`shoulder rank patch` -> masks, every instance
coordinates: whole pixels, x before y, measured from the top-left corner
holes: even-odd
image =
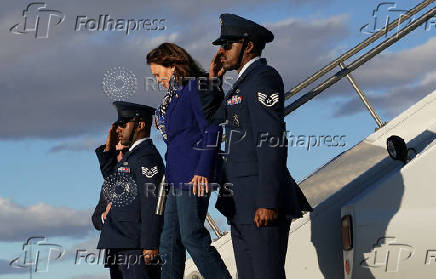
[[[272,94],[268,96],[268,95],[261,92],[258,92],[257,95],[258,101],[263,105],[267,107],[270,107],[276,104],[279,100],[279,94],[277,93],[272,93]]]
[[[143,167],[142,168],[142,174],[146,176],[147,178],[151,178],[156,174],[158,173],[158,167],[156,166],[151,168]]]
[[[239,104],[242,102],[242,96],[235,95],[233,96],[229,99],[227,101],[227,105],[229,106]]]

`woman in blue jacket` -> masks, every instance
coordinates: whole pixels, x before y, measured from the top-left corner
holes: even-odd
[[[167,145],[166,160],[166,180],[172,187],[166,202],[164,217],[164,226],[161,238],[160,254],[164,256],[165,262],[162,268],[162,278],[183,279],[187,250],[204,278],[231,278],[218,252],[211,244],[210,234],[204,225],[209,203],[209,184],[214,177],[219,133],[219,127],[211,123],[212,116],[222,101],[224,96],[221,90],[213,90],[207,81],[207,73],[202,70],[184,49],[172,43],[164,43],[147,54],[147,62],[156,80],[168,90],[156,112],[156,124],[162,135]]]

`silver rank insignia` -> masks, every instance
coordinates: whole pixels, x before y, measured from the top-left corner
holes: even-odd
[[[158,167],[156,166],[151,168],[150,169],[146,167],[142,167],[142,174],[146,176],[147,178],[151,178],[156,174],[158,173]]]
[[[263,105],[267,107],[270,107],[276,104],[279,100],[279,95],[278,93],[274,93],[268,96],[268,95],[261,92],[258,92],[257,95],[258,101]]]
[[[232,115],[232,120],[235,127],[240,127],[239,117],[236,113]]]

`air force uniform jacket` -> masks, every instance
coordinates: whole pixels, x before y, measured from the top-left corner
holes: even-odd
[[[224,119],[226,130],[225,173],[227,181],[231,190],[230,197],[219,198],[216,208],[225,213],[231,222],[242,224],[252,224],[256,208],[265,208],[278,209],[279,216],[297,218],[302,216],[301,211],[310,211],[311,208],[303,194],[291,176],[286,166],[287,158],[287,148],[286,129],[284,119],[284,85],[279,73],[272,67],[266,64],[266,59],[262,58],[255,61],[243,72],[227,95],[222,106],[216,115],[217,119]]]
[[[150,139],[146,139],[125,154],[122,160],[118,164],[116,159],[117,155],[117,151],[112,151],[104,152],[104,145],[96,149],[96,153],[100,163],[101,171],[106,181],[113,175],[120,172],[128,174],[134,181],[136,185],[137,191],[135,198],[121,206],[112,206],[103,225],[99,219],[98,219],[109,201],[103,202],[104,197],[101,195],[99,204],[96,209],[97,214],[93,217],[93,222],[97,229],[101,226],[101,233],[99,242],[97,248],[140,249],[145,249],[150,250],[158,248],[163,222],[162,216],[156,215],[155,212],[157,201],[157,194],[158,188],[165,170],[162,158]]]

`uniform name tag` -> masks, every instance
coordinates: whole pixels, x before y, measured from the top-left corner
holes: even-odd
[[[227,100],[227,105],[229,106],[239,104],[242,102],[242,96],[235,95],[233,96],[232,97],[232,98]]]
[[[130,171],[131,173],[130,168],[124,167],[119,167],[118,170],[119,173],[130,173]]]

